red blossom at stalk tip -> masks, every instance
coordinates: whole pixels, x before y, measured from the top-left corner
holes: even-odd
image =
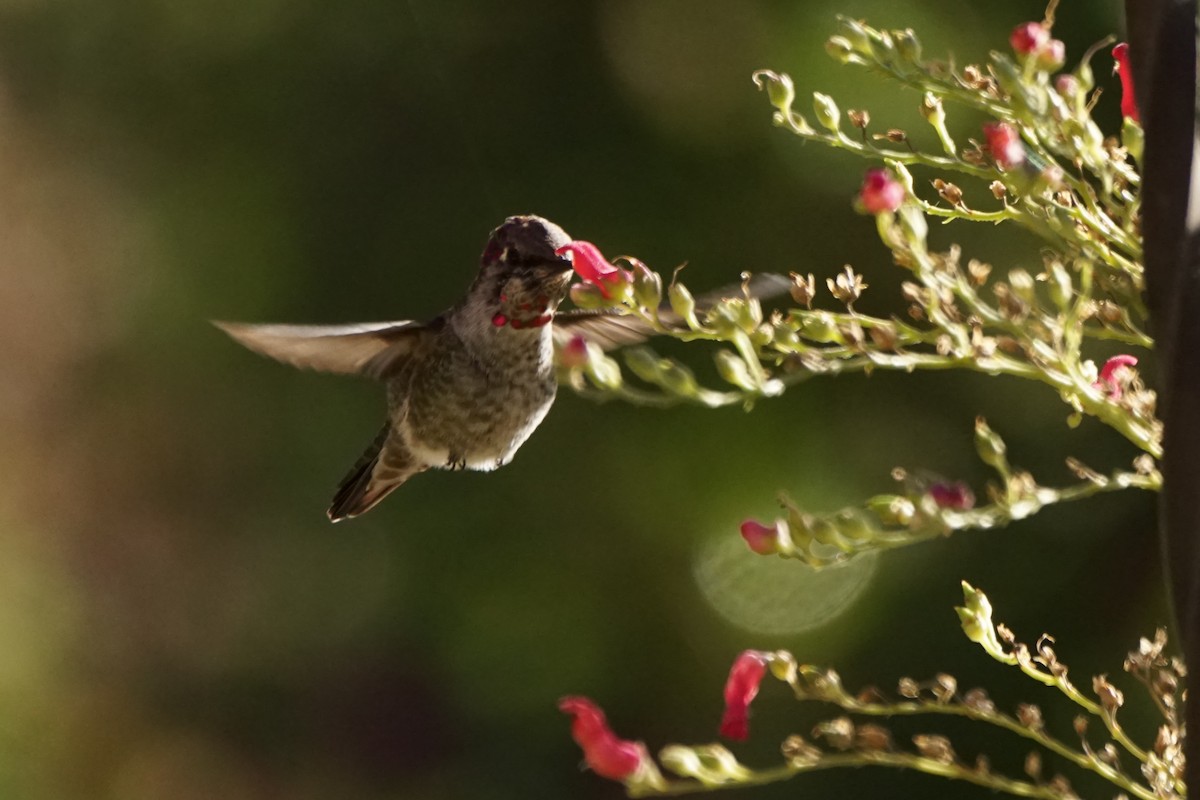
[[[571,728],[572,736],[583,751],[586,764],[600,776],[614,780],[626,780],[634,776],[650,757],[642,743],[619,739],[609,727],[603,712],[591,699],[580,696],[568,696],[559,700],[558,709],[574,717]]]
[[[555,250],[556,255],[570,254],[574,270],[582,280],[598,287],[605,298],[612,299],[614,290],[631,282],[632,276],[628,271],[616,266],[609,262],[595,245],[586,241],[573,241]]]
[[[1026,22],[1015,27],[1010,35],[1010,43],[1014,51],[1020,55],[1028,55],[1037,51],[1048,43],[1050,35],[1049,31],[1042,23],[1032,22]]]
[[[875,168],[867,171],[858,196],[862,209],[868,213],[877,214],[896,211],[901,205],[905,198],[905,189],[893,176],[891,172],[882,168]]]
[[[992,121],[984,124],[983,128],[994,162],[1000,167],[1007,170],[1023,164],[1026,158],[1024,145],[1016,128],[1009,123]]]
[[[759,651],[747,650],[739,655],[732,666],[724,688],[725,708],[720,727],[720,735],[728,739],[740,741],[747,739],[749,734],[748,725],[749,707],[759,690],[760,683],[765,675],[770,658],[770,654]]]
[[[741,535],[751,550],[759,555],[772,555],[780,553],[780,537],[779,524],[767,525],[752,519],[748,519],[741,524],[740,531]]]
[[[1109,358],[1101,368],[1098,379],[1092,384],[1093,388],[1107,393],[1108,399],[1114,401],[1118,400],[1122,397],[1123,391],[1122,378],[1125,371],[1132,368],[1138,363],[1138,359],[1134,356],[1126,354],[1121,354]]]
[[[927,494],[939,508],[960,511],[970,510],[975,504],[975,497],[969,486],[961,481],[932,483],[928,488]]]
[[[1115,70],[1118,74],[1122,88],[1121,109],[1122,115],[1140,123],[1140,115],[1136,100],[1132,70],[1129,53],[1129,45],[1123,42],[1117,44],[1112,51],[1112,55],[1116,62]]]

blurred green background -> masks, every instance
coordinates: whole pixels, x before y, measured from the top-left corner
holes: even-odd
[[[295,371],[252,356],[208,326],[206,319],[318,322],[432,317],[468,284],[487,232],[510,213],[541,213],[612,254],[633,253],[663,272],[686,260],[692,289],[731,282],[742,269],[834,273],[850,262],[873,284],[861,307],[881,314],[895,308],[898,277],[869,220],[850,209],[865,163],[803,143],[770,126],[770,107],[749,81],[756,67],[790,71],[803,98],[815,89],[872,112],[873,128],[909,127],[919,144],[933,139],[915,112],[920,97],[829,61],[821,47],[842,12],[884,27],[914,26],[930,54],[978,62],[1019,22],[1042,17],[1039,3],[822,2],[374,0],[3,0],[0,4],[0,332],[2,336],[0,544],[0,796],[19,799],[620,797],[620,787],[584,773],[555,700],[568,692],[594,696],[622,735],[660,745],[714,740],[725,672],[740,649],[790,647],[801,660],[838,665],[850,686],[951,671],[964,686],[986,683],[1003,704],[1035,700],[1069,740],[1070,710],[1010,675],[962,638],[953,611],[964,577],[989,592],[1002,618],[1029,641],[1049,629],[1078,676],[1119,671],[1124,651],[1166,619],[1150,497],[1126,494],[1053,510],[1004,531],[964,535],[815,577],[795,564],[753,558],[736,540],[741,518],[772,516],[779,488],[813,510],[830,510],[889,488],[896,464],[983,483],[971,444],[972,418],[982,413],[1007,440],[1012,458],[1051,485],[1070,480],[1062,459],[1071,453],[1102,470],[1129,463],[1131,448],[1097,423],[1067,430],[1066,409],[1046,388],[973,375],[853,376],[811,382],[752,411],[654,410],[585,401],[567,392],[512,465],[494,474],[424,474],[365,518],[332,528],[323,515],[334,486],[374,434],[383,414],[382,392],[368,384]],[[806,776],[754,796],[986,797],[986,791],[917,775],[867,770]],[[791,703],[774,684],[758,700],[753,741],[736,749],[749,763],[773,764],[779,739],[831,713]],[[958,227],[933,232],[998,268],[1041,267],[1036,242],[1005,229]],[[1056,30],[1074,58],[1120,25],[1117,3],[1063,3]],[[1019,774],[1024,748],[939,719],[897,729],[948,731],[965,758],[987,750],[997,768]],[[1117,93],[1106,56],[1097,57],[1103,127],[1117,131]],[[951,112],[962,141],[979,120]]]

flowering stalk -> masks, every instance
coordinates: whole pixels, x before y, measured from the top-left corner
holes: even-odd
[[[748,786],[787,780],[803,772],[845,767],[884,766],[909,769],[968,782],[1017,796],[1065,800],[1077,797],[1067,776],[1043,774],[1043,752],[1055,755],[1068,764],[1103,779],[1128,796],[1142,800],[1176,800],[1184,796],[1181,726],[1177,711],[1183,666],[1178,660],[1165,657],[1166,634],[1161,629],[1152,640],[1143,638],[1125,660],[1125,669],[1145,687],[1165,720],[1151,746],[1139,747],[1115,721],[1125,696],[1102,675],[1093,679],[1096,700],[1088,698],[1067,681],[1068,669],[1051,649],[1052,637],[1042,635],[1033,654],[1006,627],[992,623],[991,606],[983,593],[964,583],[964,605],[957,609],[966,635],[1005,662],[1019,664],[1027,676],[1058,688],[1085,712],[1072,722],[1076,743],[1049,731],[1039,706],[1020,702],[1012,712],[1001,710],[982,688],[960,690],[957,678],[941,672],[925,683],[901,677],[892,698],[873,686],[854,693],[845,689],[836,670],[796,662],[789,653],[748,651],[735,661],[725,693],[739,707],[758,690],[758,682],[768,674],[789,686],[796,700],[824,703],[843,713],[816,725],[809,738],[792,734],[781,743],[782,765],[758,769],[741,764],[730,750],[720,745],[667,745],[659,753],[663,768],[679,777],[629,787],[633,797],[681,795],[717,788]],[[878,723],[856,721],[854,717],[880,718],[954,716],[969,719],[1021,737],[1036,747],[1026,756],[1023,778],[998,773],[983,754],[968,762],[957,753],[949,737],[921,732],[911,737],[912,750],[902,748],[892,730]],[[1089,719],[1101,719],[1110,741],[1098,743],[1089,733]],[[1119,758],[1118,746],[1137,762],[1137,772],[1126,771]]]
[[[868,501],[866,508],[813,517],[786,500],[788,516],[769,537],[741,531],[755,552],[798,557],[814,565],[836,563],[865,550],[897,547],[959,530],[996,527],[1052,504],[1129,487],[1157,490],[1161,481],[1153,461],[1161,456],[1161,424],[1156,415],[1156,396],[1141,382],[1133,353],[1098,359],[1099,343],[1149,350],[1154,343],[1145,330],[1139,221],[1139,176],[1125,149],[1104,136],[1091,118],[1094,46],[1069,73],[1053,74],[1063,65],[1050,11],[1045,20],[1019,25],[1011,35],[1012,56],[993,52],[987,67],[958,68],[923,57],[912,31],[882,31],[845,18],[827,49],[843,63],[860,65],[922,91],[921,113],[937,136],[937,151],[925,152],[901,129],[868,136],[871,114],[860,110],[843,113],[831,96],[815,93],[812,125],[795,109],[796,87],[789,76],[762,70],[753,77],[772,103],[777,124],[801,137],[884,162],[886,167],[869,170],[855,201],[859,211],[872,215],[881,240],[909,278],[901,285],[908,317],[864,315],[854,305],[868,287],[851,265],[824,282],[836,306],[820,307],[815,276],[792,273],[790,290],[797,307],[765,314],[753,292],[730,292],[715,302],[698,303],[676,275],[668,285],[669,310],[662,303],[662,278],[634,259],[633,283],[654,289],[601,300],[608,309],[639,318],[648,331],[687,341],[704,340],[728,345],[714,356],[725,387],[704,387],[688,367],[642,346],[625,350],[624,367],[638,380],[626,380],[620,362],[594,348],[584,364],[567,354],[560,378],[582,394],[658,406],[687,402],[711,407],[753,403],[818,375],[877,370],[962,369],[1035,381],[1051,388],[1070,408],[1069,425],[1091,415],[1123,436],[1145,454],[1132,471],[1115,470],[1108,478],[1081,466],[1081,484],[1055,489],[1038,486],[1026,472],[1002,473],[987,502],[973,508],[908,496]],[[929,217],[970,222],[1017,223],[1047,241],[1037,269],[1016,268],[1002,275],[953,246],[941,252],[931,249],[927,237]],[[984,111],[993,119],[963,148],[956,144],[945,126],[953,103]],[[983,209],[967,204],[962,189],[948,179],[954,173],[987,182],[995,203]],[[596,276],[623,273],[590,245]],[[932,198],[913,171],[933,172]],[[910,513],[883,508],[890,503],[913,506]]]

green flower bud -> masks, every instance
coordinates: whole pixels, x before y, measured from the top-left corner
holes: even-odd
[[[1003,441],[987,424],[983,417],[977,417],[975,428],[975,444],[978,455],[983,462],[1003,473],[1007,473],[1009,468],[1006,456],[1006,447]]]
[[[932,125],[937,126],[941,126],[945,124],[945,112],[941,99],[930,92],[926,92],[920,107],[920,112],[925,119]]]
[[[912,29],[892,31],[892,36],[900,56],[906,61],[915,66],[920,66],[921,52],[921,44]]]
[[[965,607],[955,607],[955,610],[959,617],[962,628],[967,637],[972,641],[978,643],[982,643],[988,640],[990,631],[981,623],[978,616]]]
[[[662,281],[661,276],[651,270],[639,261],[631,260],[633,267],[633,297],[640,306],[651,311],[656,310],[662,301]]]
[[[659,753],[659,760],[663,767],[682,777],[689,778],[697,778],[707,772],[703,765],[700,757],[694,749],[681,745],[675,744],[664,747]]]
[[[1065,311],[1070,305],[1073,299],[1074,291],[1074,283],[1068,269],[1059,260],[1054,259],[1048,268],[1049,278],[1048,287],[1051,298],[1057,308]]]
[[[599,388],[611,390],[619,389],[624,384],[620,368],[616,361],[607,355],[599,354],[597,356],[590,358],[584,368],[587,375],[591,382]]]
[[[856,508],[847,508],[838,512],[834,517],[834,523],[842,535],[859,544],[873,541],[876,537],[877,531],[872,518],[862,511]]]
[[[790,76],[785,73],[781,74],[768,70],[760,70],[752,74],[752,79],[759,88],[767,91],[769,102],[786,118],[790,112],[795,98],[794,84]]]
[[[850,63],[854,54],[854,50],[849,40],[842,36],[833,36],[828,39],[825,44],[825,50],[834,60],[842,64]]]
[[[847,42],[854,51],[862,55],[873,58],[875,56],[871,33],[869,28],[858,21],[842,16],[839,20],[839,33]]]
[[[673,281],[668,287],[668,297],[671,308],[678,316],[682,318],[691,329],[696,330],[701,327],[696,317],[695,310],[696,306],[695,301],[689,290],[682,284]]]
[[[659,363],[659,376],[658,383],[665,390],[677,396],[688,398],[695,398],[699,393],[698,384],[691,370],[679,363],[669,359],[662,359]]]
[[[718,350],[714,356],[718,372],[723,380],[745,391],[757,391],[758,388],[745,361],[734,353],[728,350]]]
[[[813,105],[815,117],[820,124],[830,131],[835,133],[839,131],[840,117],[840,111],[834,100],[828,95],[818,92],[813,92]]]
[[[865,505],[868,510],[876,515],[882,524],[888,526],[908,527],[916,512],[915,504],[907,497],[896,495],[877,495],[867,500]]]
[[[624,358],[626,365],[638,378],[648,383],[658,383],[660,371],[659,358],[653,351],[644,347],[631,347],[624,350]]]
[[[1034,281],[1031,275],[1025,269],[1015,269],[1009,272],[1010,286],[1014,294],[1022,300],[1031,305],[1036,304],[1036,298]]]
[[[799,333],[808,340],[820,343],[843,343],[843,338],[834,317],[826,311],[818,311],[805,314],[801,318],[801,327]]]
[[[604,295],[600,287],[590,283],[578,283],[571,286],[569,294],[571,300],[579,309],[589,309],[606,308],[612,306],[612,301]]]

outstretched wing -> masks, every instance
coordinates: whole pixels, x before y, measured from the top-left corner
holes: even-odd
[[[215,325],[248,349],[292,366],[339,374],[358,375],[379,379],[394,371],[441,322],[437,321],[428,325],[409,321],[324,326],[264,324],[249,324],[214,321]]]
[[[560,346],[575,335],[580,335],[605,351],[644,341],[655,334],[654,329],[639,317],[621,314],[611,310],[569,310],[555,315],[554,335]],[[697,308],[702,311],[723,299],[743,296],[743,290],[761,301],[783,294],[789,290],[790,281],[786,276],[770,273],[755,274],[744,287],[740,284],[727,286],[706,293],[697,298]],[[682,329],[686,323],[665,304],[659,310],[659,320],[665,327]]]

